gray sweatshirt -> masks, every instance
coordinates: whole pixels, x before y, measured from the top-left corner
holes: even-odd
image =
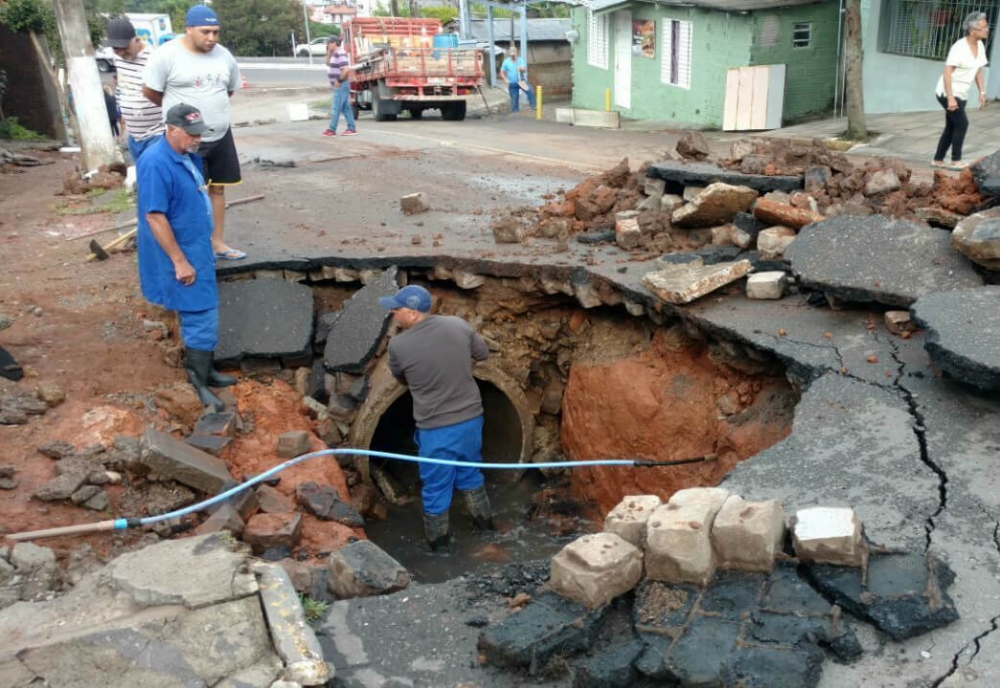
[[[414,418],[417,428],[430,429],[456,424],[482,415],[483,409],[480,393],[472,374],[472,361],[482,361],[488,359],[489,351],[485,342],[466,321],[454,316],[431,315],[419,323],[393,337],[388,346],[390,372],[398,379],[408,385],[413,399]]]

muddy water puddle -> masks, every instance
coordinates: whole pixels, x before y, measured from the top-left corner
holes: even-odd
[[[459,576],[481,574],[507,563],[519,563],[549,558],[581,534],[594,531],[597,527],[585,518],[571,514],[551,518],[535,514],[541,493],[549,490],[538,472],[529,472],[516,481],[508,472],[486,471],[487,488],[497,527],[495,532],[474,531],[459,494],[454,496],[450,513],[452,542],[446,551],[431,552],[425,539],[419,495],[408,506],[391,506],[387,520],[366,522],[366,533],[371,540],[402,564],[416,581],[427,583],[443,582]]]
[[[469,185],[502,196],[511,203],[526,203],[537,204],[541,196],[558,192],[574,186],[578,180],[541,175],[534,176],[525,174],[512,175],[500,174],[480,174],[469,178]]]

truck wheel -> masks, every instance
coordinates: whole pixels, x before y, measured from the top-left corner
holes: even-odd
[[[356,120],[359,118],[360,114],[360,107],[356,104],[352,104],[351,109],[352,107],[352,112],[355,119]]]
[[[423,108],[410,108],[409,111],[411,119],[417,120],[422,118],[423,112]]]
[[[441,107],[442,119],[446,121],[461,121],[465,119],[466,115],[466,101],[457,101]]]
[[[379,122],[388,121],[395,121],[397,117],[395,114],[389,114],[386,110],[386,104],[380,99],[373,99],[372,106],[373,114],[375,121]]]

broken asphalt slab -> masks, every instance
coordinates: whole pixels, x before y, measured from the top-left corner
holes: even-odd
[[[235,363],[246,357],[257,358],[297,357],[308,351],[311,344],[313,321],[313,291],[306,286],[276,278],[219,282],[219,341],[216,351],[216,361]]]
[[[872,215],[867,217],[841,216],[814,223],[803,228],[784,254],[803,286],[820,290],[847,302],[875,303],[905,308],[925,294],[981,286],[983,281],[969,261],[949,247],[950,232],[884,216]]]
[[[667,181],[666,193],[681,193],[684,186],[705,186],[719,182],[735,186],[745,186],[760,192],[780,191],[789,192],[802,189],[804,183],[802,175],[766,175],[746,174],[721,168],[714,164],[703,162],[687,162],[668,160],[651,164],[647,173],[649,177],[661,179]]]
[[[379,276],[356,292],[343,306],[334,319],[327,334],[323,360],[324,367],[329,372],[343,372],[360,375],[373,356],[386,332],[390,321],[390,312],[380,304],[379,298],[395,294],[399,287],[397,281],[398,269],[394,266],[389,266]]]
[[[1000,286],[985,286],[981,288],[930,294],[919,299],[910,309],[915,322],[926,330],[925,348],[936,366],[956,379],[984,390],[1000,390]]]

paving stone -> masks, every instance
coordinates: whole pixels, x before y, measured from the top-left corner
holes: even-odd
[[[745,688],[811,688],[819,684],[822,671],[822,664],[825,658],[823,651],[814,646],[806,645],[790,649],[759,647],[751,647],[743,648],[729,656],[721,674],[721,685]]]
[[[654,197],[658,198],[663,196],[665,191],[665,180],[654,178],[648,176],[643,179],[644,185],[644,194],[648,197]]]
[[[638,247],[642,237],[642,233],[637,218],[628,218],[626,219],[616,220],[615,229],[615,241],[618,246],[623,249],[628,250]]]
[[[260,510],[266,513],[278,513],[291,512],[296,509],[296,504],[294,500],[280,492],[270,485],[262,484],[256,487],[255,491]]]
[[[220,282],[219,287],[219,341],[216,351],[216,360],[235,362],[245,358],[273,359],[307,353],[311,350],[313,322],[313,293],[311,287],[282,280],[256,279],[233,282]]]
[[[542,593],[534,598],[518,613],[509,617],[497,626],[489,628],[480,635],[477,646],[493,666],[529,668],[529,673],[534,673],[546,667],[551,659],[557,655],[564,657],[591,647],[597,627],[607,613],[607,607],[591,611],[584,606],[552,593]]]
[[[661,499],[655,495],[625,496],[607,515],[604,522],[604,531],[615,534],[637,547],[642,548],[645,543],[645,532],[647,521],[657,507],[662,505]]]
[[[788,286],[787,274],[782,271],[765,271],[748,275],[747,281],[746,296],[750,299],[764,300],[769,299],[774,300],[783,298]]]
[[[288,431],[279,436],[276,451],[279,456],[285,458],[293,458],[308,453],[311,447],[311,433],[303,430]]]
[[[363,527],[364,519],[353,508],[350,504],[340,499],[339,495],[336,489],[329,485],[321,485],[310,481],[296,486],[296,498],[299,504],[308,512],[322,520],[335,521],[351,527]]]
[[[156,473],[208,494],[216,494],[235,483],[223,461],[188,445],[150,427],[145,432],[140,462],[152,471]]]
[[[631,688],[635,683],[637,673],[632,665],[644,649],[644,643],[637,638],[626,637],[599,651],[572,662],[574,669],[574,688]]]
[[[270,549],[280,548],[289,550],[297,546],[301,538],[302,524],[301,513],[262,513],[254,516],[247,522],[243,535],[243,540],[252,546],[254,552],[259,554]]]
[[[231,437],[235,436],[238,417],[236,413],[232,412],[212,412],[201,415],[194,426],[193,431],[193,435],[211,435],[223,437]]]
[[[917,328],[912,319],[909,311],[886,311],[884,315],[884,322],[888,331],[893,334],[898,335],[915,331]]]
[[[242,535],[245,525],[244,521],[240,516],[235,507],[225,502],[218,508],[203,522],[194,530],[198,534],[205,534],[225,530],[231,532],[234,536],[239,537]]]
[[[862,534],[861,521],[853,509],[841,507],[813,507],[797,511],[792,520],[793,546],[796,554],[801,561],[809,563],[824,563],[856,567],[864,566],[867,556],[867,547]]]
[[[784,513],[780,503],[775,500],[760,502],[747,502],[737,495],[731,495],[716,516],[712,529],[712,541],[721,567],[753,571],[771,571],[776,554],[780,552],[785,532]]]
[[[761,605],[762,609],[784,614],[826,615],[830,612],[831,604],[800,576],[796,565],[789,562],[779,562],[771,574]]]
[[[259,510],[259,505],[256,492],[253,488],[247,488],[238,492],[220,504],[227,505],[235,509],[241,518],[245,521],[251,516]],[[214,507],[209,507],[209,512],[214,514]]]
[[[401,564],[369,540],[360,540],[349,544],[332,553],[328,558],[326,579],[329,590],[339,599],[389,594],[407,587],[410,582],[410,575]]]
[[[757,607],[767,579],[765,575],[758,573],[749,573],[741,571],[721,571],[716,573],[703,593],[699,605],[699,611],[715,615],[723,619],[735,622],[745,619],[747,615]]]
[[[710,227],[731,222],[737,213],[747,211],[758,195],[757,191],[745,186],[738,186],[722,183],[713,183],[708,186],[691,202],[675,210],[671,218],[674,226],[681,227]]]
[[[643,571],[642,550],[613,533],[603,532],[583,536],[566,546],[552,558],[549,585],[556,592],[568,598],[579,602],[592,609],[606,605],[616,597],[632,590],[642,577]]]
[[[684,506],[667,504],[658,508],[647,522],[646,574],[649,579],[671,582],[689,582],[704,586],[711,578],[715,569],[716,561],[710,538],[712,522],[719,508],[707,503],[690,503]]]
[[[1000,390],[1000,349],[997,345],[997,333],[1000,329],[1000,286],[988,286],[961,291],[932,294],[920,298],[910,310],[914,320],[926,332],[924,347],[937,367],[958,380],[985,390]]]
[[[818,289],[848,302],[874,302],[889,306],[907,308],[918,299],[933,292],[942,292],[981,286],[983,281],[966,259],[949,248],[949,232],[876,214],[865,218],[840,216],[805,227],[785,253],[803,286]]]
[[[192,435],[184,439],[185,443],[197,449],[218,458],[224,449],[232,442],[232,438],[214,435]]]
[[[370,282],[354,294],[343,306],[328,335],[323,360],[326,370],[330,372],[342,371],[354,374],[362,374],[366,365],[372,358],[387,330],[390,319],[389,312],[378,303],[381,297],[394,295],[398,289],[397,280],[397,268],[393,266],[384,271],[378,278]]]
[[[799,613],[780,614],[763,611],[755,611],[752,615],[752,623],[747,625],[747,634],[745,639],[749,642],[790,648],[810,644],[817,645],[829,650],[840,662],[851,662],[859,658],[863,653],[863,649],[853,629],[845,619],[831,614],[820,616],[806,616]]]
[[[643,284],[659,298],[666,302],[674,304],[685,304],[737,280],[750,272],[751,266],[750,261],[742,260],[734,263],[723,263],[710,266],[696,267],[689,265],[680,265],[665,267],[655,272],[647,273],[643,278]]]
[[[425,212],[430,209],[430,205],[426,195],[422,192],[418,192],[405,195],[400,197],[400,208],[405,215],[411,215]]]
[[[796,240],[797,236],[795,230],[789,227],[781,225],[777,225],[761,231],[757,237],[757,248],[761,257],[767,260],[771,260],[779,258],[783,256],[786,249]]]
[[[668,160],[650,165],[647,174],[651,177],[666,180],[665,193],[681,193],[684,186],[691,185],[705,186],[717,182],[748,187],[761,192],[767,192],[775,190],[794,191],[803,187],[803,178],[799,176],[762,175],[748,174],[723,169],[710,163],[684,162]]]
[[[810,582],[825,596],[859,619],[867,621],[896,641],[924,634],[956,621],[960,616],[946,590],[954,580],[954,574],[947,565],[931,556],[908,553],[900,555],[873,554],[868,562],[866,583],[862,581],[861,570],[824,564],[808,565],[805,570]]]
[[[684,686],[711,686],[722,685],[722,672],[731,655],[735,651],[740,632],[740,624],[702,615],[693,619],[673,646],[664,654],[659,654],[659,649],[649,645],[636,664],[638,671],[650,678],[661,680],[673,680]]]

